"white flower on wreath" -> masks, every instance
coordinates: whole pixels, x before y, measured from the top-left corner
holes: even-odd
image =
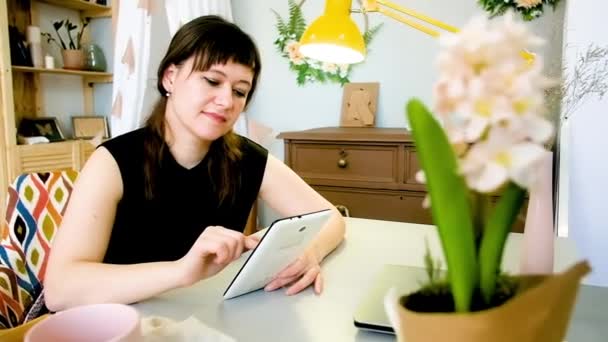
[[[339,70],[339,69],[338,65],[334,63],[324,62],[323,63],[321,69],[323,71],[327,73],[334,74],[336,74]]]
[[[349,69],[349,65],[347,64],[339,64],[338,67],[338,73],[340,77],[344,78],[348,75]]]
[[[321,62],[317,60],[310,58],[306,58],[305,60],[308,65],[312,68],[317,69],[321,69]]]
[[[461,169],[469,187],[481,192],[492,192],[510,180],[526,188],[533,182],[528,176],[544,150],[541,145],[550,139],[553,133],[552,124],[545,118],[544,91],[552,83],[542,75],[543,60],[537,56],[531,64],[521,53],[540,45],[543,41],[527,30],[526,26],[514,20],[512,13],[508,13],[500,20],[488,21],[484,16],[473,20],[457,34],[444,36],[441,40],[442,50],[438,57],[439,79],[434,88],[435,112],[443,126],[460,162]]]

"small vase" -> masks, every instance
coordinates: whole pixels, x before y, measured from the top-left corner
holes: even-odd
[[[62,50],[63,64],[63,69],[84,70],[84,52],[81,50]]]
[[[464,342],[513,342],[562,342],[565,337],[581,280],[591,270],[588,262],[582,261],[560,274],[545,276],[525,276],[517,277],[519,287],[516,295],[499,306],[476,312],[454,313],[416,312],[406,309],[393,288],[385,298],[385,310],[394,328],[399,342],[430,342],[441,341]]]
[[[107,67],[106,59],[102,50],[98,45],[94,44],[89,44],[84,47],[85,59],[85,69],[88,70],[102,72],[106,71]]]
[[[553,272],[554,256],[554,241],[555,237],[553,221],[553,153],[547,151],[539,166],[536,183],[530,187],[530,194],[526,217],[525,227],[523,236],[520,265],[520,274],[549,274]]]

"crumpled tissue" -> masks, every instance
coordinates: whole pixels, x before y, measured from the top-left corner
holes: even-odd
[[[144,342],[193,342],[197,341],[216,342],[236,342],[235,339],[220,332],[204,324],[194,317],[190,317],[182,321],[175,321],[166,317],[151,316],[142,318],[141,323],[142,334]]]

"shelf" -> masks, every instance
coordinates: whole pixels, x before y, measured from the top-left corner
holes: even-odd
[[[34,73],[40,73],[57,74],[78,76],[85,77],[89,83],[111,83],[113,78],[112,73],[78,70],[71,70],[58,68],[52,69],[41,68],[21,66],[12,66],[13,72]]]
[[[111,16],[111,7],[97,4],[93,2],[82,0],[37,0],[39,1],[57,6],[64,8],[74,9],[80,11],[85,11],[92,16],[98,17],[101,16]]]

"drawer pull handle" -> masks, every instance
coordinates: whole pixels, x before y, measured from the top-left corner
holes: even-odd
[[[339,168],[345,168],[348,166],[348,162],[346,159],[347,153],[345,150],[341,150],[340,153],[340,159],[339,159],[337,164]]]
[[[337,204],[339,205],[335,205],[335,206],[340,213],[343,217],[350,217],[350,213],[348,208],[344,205],[343,205]]]

